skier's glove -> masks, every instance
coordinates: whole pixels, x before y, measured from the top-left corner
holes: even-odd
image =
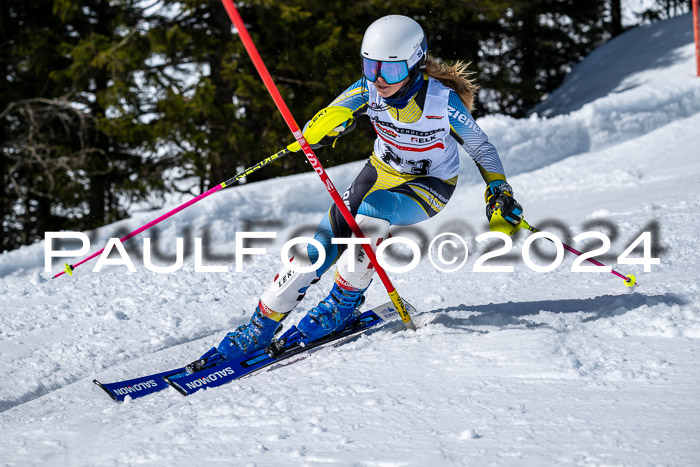
[[[353,113],[350,109],[339,106],[329,106],[319,111],[305,126],[303,130],[304,137],[312,149],[335,143],[338,138],[348,133],[354,129],[355,125]],[[299,143],[295,142],[286,147],[291,151],[296,152],[302,148]]]
[[[351,132],[355,128],[356,124],[354,118],[350,118],[350,119],[332,130],[317,143],[310,146],[314,149],[324,146],[331,145],[334,147],[338,139],[343,136]]]
[[[512,197],[513,191],[511,186],[504,180],[496,180],[487,184],[485,195],[485,201],[488,203],[491,197],[501,194],[504,194]]]
[[[489,183],[485,193],[486,204],[486,214],[492,230],[498,230],[508,234],[511,234],[518,230],[523,217],[523,207],[512,197],[512,188],[508,183],[502,180]],[[510,228],[506,223],[515,228]]]

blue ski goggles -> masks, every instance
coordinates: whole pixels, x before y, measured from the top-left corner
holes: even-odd
[[[365,78],[369,81],[374,83],[380,76],[383,77],[387,84],[396,84],[409,76],[409,69],[406,61],[391,62],[389,61],[379,61],[366,58],[363,57],[363,70]]]

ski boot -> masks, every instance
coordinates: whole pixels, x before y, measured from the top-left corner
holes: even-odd
[[[302,336],[300,343],[305,344],[314,341],[334,332],[343,330],[355,320],[359,314],[355,312],[364,304],[364,289],[358,289],[341,287],[336,281],[329,295],[316,306],[310,310],[297,326]]]
[[[217,349],[219,354],[226,360],[236,360],[246,355],[267,347],[271,342],[273,338],[283,327],[282,323],[266,316],[261,310],[261,304],[259,304],[249,323],[238,327],[235,331],[228,333],[219,345]]]
[[[216,347],[213,347],[201,357],[197,360],[185,366],[185,369],[188,374],[198,372],[216,365],[225,360],[217,350]]]

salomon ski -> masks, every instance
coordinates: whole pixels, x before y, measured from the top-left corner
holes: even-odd
[[[175,375],[186,371],[184,368],[180,368],[127,380],[110,383],[102,383],[95,379],[92,381],[101,388],[114,400],[122,403],[127,396],[133,399],[139,398],[166,389],[169,385],[165,382],[164,377]]]
[[[237,361],[226,361],[207,369],[191,374],[182,373],[164,377],[166,381],[183,395],[189,395],[201,389],[219,386],[248,375],[279,362],[324,346],[336,344],[348,337],[354,336],[380,324],[396,318],[398,314],[393,304],[389,302],[372,310],[363,312],[353,324],[341,331],[324,337],[305,345],[300,344],[301,335],[294,325],[267,349],[255,352]]]
[[[202,388],[215,387],[258,371],[269,366],[320,347],[341,343],[344,339],[361,333],[378,325],[397,318],[398,314],[393,304],[390,302],[362,313],[352,325],[339,332],[329,335],[305,345],[300,344],[300,334],[294,325],[268,348],[253,353],[239,360],[227,361],[195,373],[189,373],[184,367],[127,380],[110,383],[101,383],[96,379],[92,381],[101,388],[115,401],[122,402],[128,397],[135,399],[160,391],[171,385],[183,395],[189,395]],[[410,311],[414,309],[407,304]]]

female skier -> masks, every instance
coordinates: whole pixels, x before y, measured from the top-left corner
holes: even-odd
[[[464,63],[448,67],[427,55],[427,41],[421,26],[408,16],[390,15],[379,19],[369,26],[364,36],[361,49],[363,76],[332,102],[328,109],[344,106],[351,118],[320,141],[321,145],[331,142],[354,127],[354,118],[363,115],[368,116],[377,134],[373,151],[367,163],[342,197],[365,235],[370,238],[373,249],[388,236],[390,225],[412,225],[434,216],[442,210],[455,190],[459,165],[458,149],[461,145],[473,159],[486,183],[487,218],[498,207],[507,221],[516,226],[522,218],[522,208],[513,198],[498,153],[470,114],[477,86],[469,78]],[[262,294],[250,322],[227,334],[222,342],[188,367],[193,372],[225,359],[232,360],[267,347],[282,326],[281,322],[302,299],[309,286],[317,282],[323,273],[336,263],[335,282],[328,296],[302,318],[297,327],[303,337],[301,342],[311,342],[351,324],[375,270],[360,247],[353,256],[348,248],[330,242],[332,238],[348,238],[353,233],[334,204],[318,226],[315,236],[327,253],[325,263],[314,272],[298,272],[286,265]],[[307,251],[312,264],[319,258],[317,249],[309,244]]]

